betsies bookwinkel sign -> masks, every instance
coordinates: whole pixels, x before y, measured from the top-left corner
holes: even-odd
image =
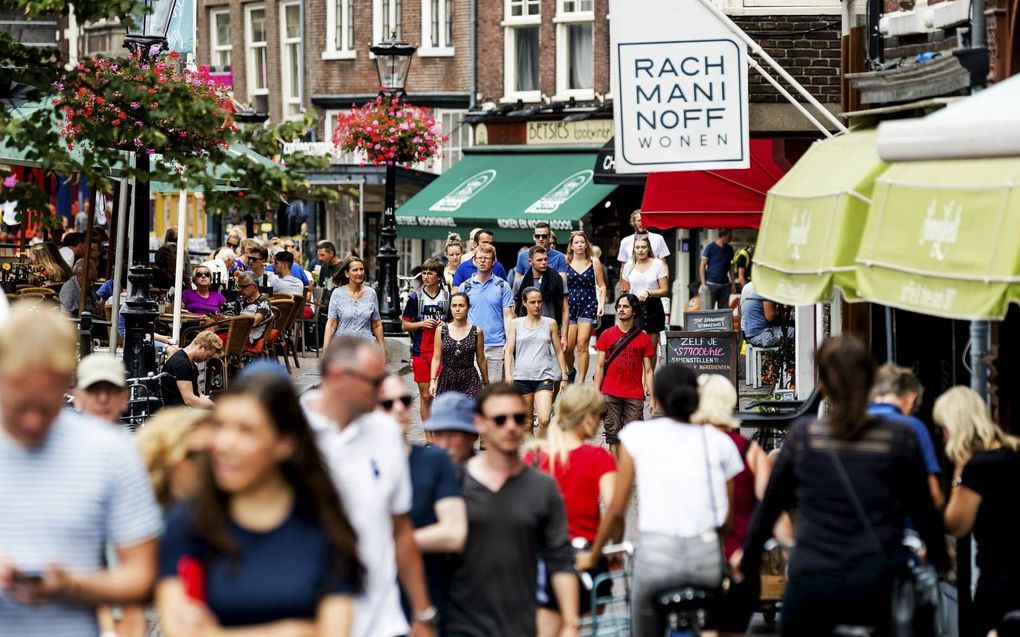
[[[616,146],[616,171],[622,173],[748,168],[749,164],[749,128],[746,48],[743,43],[697,0],[610,0],[611,60]]]

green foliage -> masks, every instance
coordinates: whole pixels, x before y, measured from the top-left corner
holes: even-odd
[[[329,158],[300,153],[283,153],[284,144],[298,141],[316,124],[315,114],[309,111],[302,120],[291,120],[269,127],[257,125],[244,126],[238,130],[235,141],[247,146],[262,156],[276,160],[276,165],[255,162],[246,156],[233,156],[223,163],[227,171],[222,177],[223,185],[227,187],[206,192],[206,210],[222,213],[236,212],[243,217],[250,214],[259,217],[276,209],[279,204],[295,198],[304,198],[334,201],[339,197],[334,189],[309,186],[302,172],[309,170],[323,170],[329,166]]]

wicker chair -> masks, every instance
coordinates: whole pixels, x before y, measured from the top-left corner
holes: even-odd
[[[210,326],[218,334],[225,334],[225,341],[223,350],[220,357],[224,362],[224,366],[227,368],[224,374],[224,390],[229,386],[229,367],[240,367],[244,364],[245,351],[248,346],[250,333],[254,325],[255,317],[250,314],[227,318]]]
[[[271,306],[272,313],[270,318],[265,321],[266,328],[261,338],[247,346],[244,351],[243,358],[245,361],[257,358],[266,357],[271,348],[267,345],[273,337],[274,328],[278,323],[281,313],[281,309],[275,306]]]
[[[26,287],[17,290],[17,295],[22,296],[29,295],[34,296],[38,296],[52,298],[58,296],[58,291],[54,291],[52,288],[46,287]]]
[[[282,357],[289,370],[288,354],[293,357],[295,367],[300,369],[296,346],[296,333],[299,323],[303,318],[305,307],[305,298],[303,294],[275,294],[271,300],[289,300],[293,302],[293,307],[289,317],[284,317],[280,328],[280,332],[276,347],[277,355]]]
[[[264,356],[278,357],[280,348],[286,338],[285,334],[293,324],[295,302],[291,299],[270,298],[270,304],[274,311],[274,323],[266,332],[264,347]],[[284,362],[289,372],[291,371],[290,364],[286,357],[286,350],[284,350]]]

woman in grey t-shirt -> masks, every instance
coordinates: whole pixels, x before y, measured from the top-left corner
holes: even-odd
[[[538,437],[544,437],[550,420],[556,380],[566,385],[567,380],[566,365],[557,324],[554,319],[542,316],[542,293],[537,287],[528,287],[522,293],[522,299],[527,312],[526,316],[514,319],[507,337],[504,365],[504,378],[511,379],[514,385],[521,391],[529,411],[538,414]]]
[[[376,342],[385,356],[385,345],[377,295],[374,289],[365,286],[366,271],[364,263],[359,257],[348,257],[342,264],[334,279],[337,286],[332,293],[329,304],[323,349],[327,349],[331,340],[336,337],[347,334]]]

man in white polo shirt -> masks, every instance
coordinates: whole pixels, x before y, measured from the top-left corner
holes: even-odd
[[[59,312],[15,305],[0,332],[0,559],[0,635],[44,635],[48,637],[75,637],[98,634],[96,605],[141,603],[148,597],[156,574],[157,539],[162,529],[162,517],[140,457],[130,437],[106,423],[64,408],[64,396],[76,367],[76,331]],[[113,545],[118,565],[105,568],[102,558],[107,542]]]
[[[621,242],[618,254],[618,261],[622,263],[629,261],[632,255],[634,241],[637,236],[647,236],[652,250],[652,254],[655,258],[664,259],[670,255],[670,251],[662,235],[649,231],[643,226],[641,216],[641,210],[636,210],[631,213],[630,220],[630,224],[634,230],[634,234],[624,237]]]
[[[323,355],[321,367],[323,381],[321,389],[307,393],[302,398],[302,406],[316,435],[320,450],[331,469],[346,512],[357,534],[359,555],[366,569],[365,591],[356,601],[352,637],[396,637],[408,634],[408,625],[400,605],[397,575],[411,603],[413,621],[410,634],[414,637],[432,637],[438,616],[427,595],[421,555],[413,536],[413,525],[408,515],[412,501],[412,488],[402,434],[396,422],[386,414],[372,411],[377,407],[380,387],[387,374],[381,353],[374,344],[355,337],[343,336],[332,341]]]

